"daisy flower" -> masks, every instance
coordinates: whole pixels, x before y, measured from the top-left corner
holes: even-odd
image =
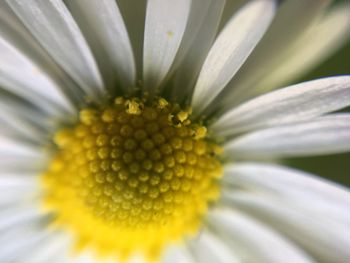
[[[328,56],[344,43],[350,32],[350,4],[328,8],[331,1],[273,0],[232,1],[225,6],[225,0],[151,0],[145,1],[117,0],[3,0],[0,4],[0,77],[1,93],[0,164],[0,256],[1,262],[182,262],[347,262],[350,257],[350,194],[347,188],[306,173],[282,166],[279,161],[284,158],[345,152],[350,150],[350,115],[336,111],[350,105],[350,76],[331,77],[307,82],[272,91],[283,86]],[[228,20],[223,12],[233,14]]]

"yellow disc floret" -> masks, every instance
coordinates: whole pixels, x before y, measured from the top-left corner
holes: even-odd
[[[91,246],[98,254],[126,258],[135,253],[142,253],[149,258],[156,258],[167,244],[175,242],[197,232],[210,203],[218,198],[218,190],[217,180],[222,174],[221,165],[217,158],[219,148],[207,138],[205,127],[190,121],[190,110],[183,110],[163,99],[158,99],[150,103],[135,98],[129,99],[117,98],[113,105],[100,109],[85,109],[80,112],[80,121],[75,127],[63,130],[57,133],[54,139],[58,149],[56,154],[43,177],[44,186],[46,194],[44,200],[45,207],[56,213],[55,225],[73,232],[80,247]]]

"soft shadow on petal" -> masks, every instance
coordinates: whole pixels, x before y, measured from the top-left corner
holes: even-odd
[[[347,43],[350,37],[350,3],[345,3],[335,7],[322,17],[318,23],[317,23],[294,41],[295,43],[289,47],[285,51],[284,57],[281,57],[281,62],[272,70],[267,74],[251,89],[246,94],[247,98],[275,89],[287,84],[296,79],[306,74],[316,66],[320,64],[332,55]]]
[[[54,60],[26,28],[22,22],[17,17],[5,1],[0,1],[0,26],[1,38],[10,45],[22,56],[31,61],[34,66],[32,74],[44,75],[49,78],[51,83],[40,88],[38,86],[29,89],[39,93],[40,96],[44,96],[45,100],[41,100],[38,104],[36,97],[31,94],[27,97],[33,101],[38,108],[43,108],[44,111],[51,111],[55,110],[59,112],[64,110],[71,114],[74,114],[78,106],[83,104],[84,97],[81,90],[77,86],[77,85],[69,76]],[[35,85],[39,84],[35,81],[31,83],[22,83],[26,86]],[[10,92],[17,92],[18,87],[11,87]],[[22,69],[22,64],[19,64],[15,66]],[[17,61],[14,57],[12,61]],[[46,103],[47,99],[50,103]],[[5,89],[5,84],[2,85]],[[58,111],[61,107],[62,109]]]
[[[214,262],[221,263],[236,263],[241,262],[227,244],[222,240],[216,236],[204,229],[198,236],[197,238],[193,240],[188,242],[189,249],[193,256],[196,262],[210,263]]]
[[[325,11],[331,1],[327,0],[303,1],[305,0],[288,0],[281,3],[275,18],[271,24],[271,26],[246,62],[228,85],[222,97],[222,106],[231,107],[243,101],[248,91],[258,85],[261,78],[267,75],[279,66],[285,59],[283,55],[287,48],[294,43],[294,40],[301,35],[312,25],[317,22],[320,17]]]
[[[350,105],[350,76],[342,76],[338,77],[333,77],[310,81],[298,84],[266,94],[251,100],[227,112],[211,125],[210,129],[220,136],[233,136],[240,133],[267,127],[307,120],[324,114],[344,108]]]
[[[326,218],[330,218],[339,222],[350,225],[350,220],[349,211],[345,208],[350,207],[350,191],[345,187],[308,173],[296,170],[278,165],[248,162],[246,163],[230,164],[225,166],[225,175],[223,179],[224,188],[232,189],[234,187],[262,194],[266,194],[287,202],[291,202],[298,206],[303,210],[321,215]]]
[[[239,69],[258,43],[267,29],[274,16],[276,7],[275,1],[269,0],[256,0],[247,4],[238,11],[227,24],[214,43],[204,63],[195,86],[192,103],[196,115],[200,114],[215,98],[218,95]]]
[[[145,26],[144,46],[143,63],[143,73],[144,89],[152,94],[153,94],[159,89],[162,82],[168,73],[173,63],[181,43],[185,31],[189,16],[191,5],[191,0],[180,0],[176,1],[170,0],[149,0],[147,6]]]
[[[177,245],[175,246],[169,246],[165,251],[161,258],[161,262],[164,263],[179,263],[177,262],[186,263],[195,263],[194,259],[192,257],[185,246]]]
[[[287,257],[289,262],[308,263],[315,262],[307,253],[272,229],[267,225],[265,225],[244,214],[232,209],[217,208],[208,214],[210,228],[212,228],[214,233],[226,243],[239,257],[241,262],[279,263],[285,261]]]
[[[350,257],[350,252],[348,248],[350,244],[350,226],[333,220],[321,214],[311,213],[301,209],[292,202],[286,202],[285,200],[247,192],[245,193],[235,192],[224,192],[222,199],[223,203],[235,209],[239,209],[250,215],[256,219],[261,221],[283,234],[291,240],[307,251],[318,260],[322,262],[337,262],[346,263]],[[347,206],[342,209],[348,209]]]
[[[132,48],[124,22],[118,7],[114,0],[103,0],[99,1],[91,0],[77,0],[73,1],[66,1],[66,4],[85,35],[96,57],[100,70],[104,75],[106,85],[109,87],[109,93],[113,92],[120,84],[124,92],[129,92],[131,87],[135,86],[136,80],[136,71],[134,58]]]
[[[203,63],[214,40],[217,33],[218,27],[225,4],[225,0],[194,0],[192,2],[191,11],[183,40],[184,40],[180,47],[176,60],[171,70],[176,70],[174,78],[174,87],[171,88],[171,96],[172,100],[182,102],[189,103],[191,98],[195,82]]]
[[[11,0],[7,2],[18,17],[46,50],[65,71],[69,73],[72,78],[76,81],[85,93],[89,100],[95,101],[101,98],[105,92],[103,83],[95,61],[89,48],[81,32],[65,5],[61,0],[54,0],[50,1],[42,0]]]
[[[260,159],[273,158],[296,157],[321,155],[346,152],[350,151],[350,114],[336,114],[329,115],[312,120],[293,124],[282,125],[260,130],[246,134],[225,143],[224,147],[226,156],[233,156],[239,159]]]

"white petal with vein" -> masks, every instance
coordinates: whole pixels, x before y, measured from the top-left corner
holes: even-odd
[[[94,100],[100,97],[104,92],[102,80],[95,61],[88,46],[77,25],[64,4],[61,0],[7,0],[7,2],[32,34],[65,71],[76,81],[85,92],[90,99]]]
[[[309,121],[286,125],[278,126],[257,131],[243,135],[226,143],[224,147],[227,154],[237,158],[278,158],[294,156],[303,156],[339,153],[350,151],[350,114],[334,114]]]
[[[281,66],[286,59],[285,52],[294,44],[296,39],[304,33],[311,25],[315,24],[324,12],[331,1],[329,0],[314,0],[310,1],[300,0],[287,0],[285,1],[280,1],[281,4],[274,20],[271,24],[271,26],[245,63],[228,86],[228,91],[223,101],[225,108],[232,107],[233,103],[236,104],[248,99],[255,95],[256,97],[256,88],[260,87],[260,80]],[[278,87],[263,87],[270,90]],[[289,59],[290,54],[287,58]]]
[[[210,263],[214,262],[221,263],[239,263],[240,261],[231,249],[227,246],[228,245],[219,238],[208,231],[204,230],[203,232],[199,234],[197,238],[189,242],[188,246],[194,257],[196,262]]]
[[[241,262],[277,263],[284,262],[287,257],[289,262],[308,263],[315,262],[304,251],[296,246],[278,233],[273,230],[268,226],[260,223],[252,218],[232,209],[217,209],[210,212],[208,216],[210,225],[218,236],[239,255]]]
[[[227,24],[216,40],[205,61],[200,73],[195,87],[192,104],[197,114],[199,114],[220,92],[236,73],[262,37],[269,25],[274,15],[276,5],[275,1],[269,0],[254,0],[247,4],[237,12]]]
[[[102,0],[98,1],[92,0],[76,0],[74,1],[67,1],[67,4],[82,29],[86,28],[88,40],[93,43],[98,43],[98,46],[91,46],[98,55],[102,48],[105,52],[101,62],[106,66],[105,70],[111,70],[118,75],[118,81],[122,83],[124,91],[128,91],[130,87],[135,85],[136,71],[132,48],[121,14],[115,0]]]
[[[318,260],[324,262],[333,262],[346,263],[350,257],[350,253],[349,249],[350,243],[350,226],[332,220],[322,215],[315,213],[306,213],[293,205],[293,202],[287,203],[276,198],[269,198],[265,195],[233,193],[226,193],[223,198],[223,202],[230,206],[248,213],[253,217],[262,221],[283,234],[302,247]],[[343,208],[348,210],[348,207]]]
[[[333,111],[346,107],[350,105],[350,76],[341,76],[322,79],[306,82],[275,91],[251,100],[228,112],[218,119],[218,121],[212,125],[211,129],[217,134],[224,136],[258,129],[259,128],[301,121],[308,119]]]
[[[258,193],[263,194],[268,194],[286,202],[290,202],[297,206],[302,210],[312,213],[317,213],[325,217],[341,222],[350,226],[350,215],[349,210],[345,208],[350,206],[350,193],[347,188],[308,173],[277,165],[257,163],[244,163],[240,164],[225,165],[225,176],[222,182],[228,186],[234,186]]]
[[[179,0],[175,1],[171,0],[148,0],[145,26],[143,65],[143,76],[145,89],[152,93],[154,93],[159,87],[166,76],[175,58],[182,40],[183,35],[185,31],[190,11],[191,4],[191,0]]]

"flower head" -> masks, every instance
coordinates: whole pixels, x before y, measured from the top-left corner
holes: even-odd
[[[3,109],[0,152],[2,168],[0,182],[1,195],[0,230],[5,233],[1,238],[0,258],[5,262],[47,262],[59,257],[58,262],[98,262],[135,260],[169,262],[284,262],[310,262],[315,259],[330,262],[345,262],[350,256],[348,249],[350,232],[348,210],[350,203],[349,190],[311,175],[282,166],[278,162],[281,158],[346,152],[350,150],[350,115],[343,113],[331,113],[350,105],[350,76],[331,77],[302,83],[266,93],[283,85],[327,56],[344,42],[349,34],[349,4],[327,10],[329,1],[294,1],[253,0],[244,4],[225,5],[224,0],[150,0],[146,1],[82,0],[9,0],[1,2],[0,60],[0,105]],[[233,16],[224,22],[222,12],[231,9]]]

